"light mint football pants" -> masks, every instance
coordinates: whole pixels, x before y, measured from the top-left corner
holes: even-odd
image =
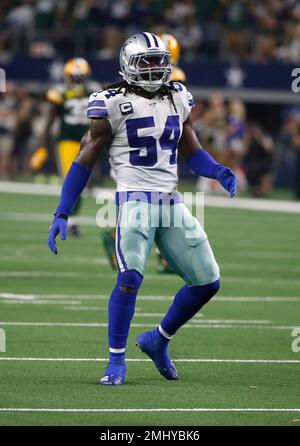
[[[131,201],[127,201],[118,205],[118,215],[116,233],[116,255],[119,271],[135,270],[143,276],[147,262],[154,240],[163,256],[175,272],[190,286],[205,285],[216,281],[219,277],[219,269],[205,232],[200,224],[191,214],[187,207],[182,203],[170,205]]]

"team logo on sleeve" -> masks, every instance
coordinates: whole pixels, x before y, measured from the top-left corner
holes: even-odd
[[[127,102],[119,104],[120,110],[122,115],[127,115],[133,113],[133,109],[132,104],[131,102]]]

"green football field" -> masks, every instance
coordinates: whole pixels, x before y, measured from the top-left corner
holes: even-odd
[[[183,281],[174,275],[160,275],[156,273],[155,249],[150,257],[145,278],[140,292],[128,342],[128,370],[126,384],[120,387],[104,387],[97,384],[104,369],[107,356],[107,305],[110,292],[114,284],[115,273],[109,267],[99,238],[100,230],[93,223],[97,208],[93,198],[85,199],[81,214],[89,217],[82,226],[82,238],[58,242],[59,255],[55,256],[48,250],[46,240],[52,212],[56,208],[57,197],[6,193],[0,195],[0,284],[0,345],[4,351],[6,336],[6,351],[0,353],[0,425],[199,425],[300,425],[300,352],[291,351],[300,349],[300,340],[297,341],[295,327],[300,327],[300,273],[299,214],[207,208],[205,214],[205,227],[221,269],[222,286],[218,295],[176,335],[169,349],[180,374],[180,381],[170,382],[163,379],[149,360],[135,346],[135,338],[140,332],[156,327]]]

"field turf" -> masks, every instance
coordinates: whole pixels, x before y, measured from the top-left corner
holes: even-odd
[[[135,337],[142,331],[155,327],[165,313],[176,290],[183,284],[175,275],[157,275],[154,249],[137,302],[137,307],[128,342],[128,372],[125,386],[111,388],[100,386],[98,381],[104,369],[107,356],[107,301],[116,276],[107,263],[99,237],[100,230],[94,225],[82,224],[82,238],[58,242],[59,253],[56,257],[48,250],[46,241],[52,213],[57,203],[57,197],[11,194],[1,194],[0,199],[0,328],[6,333],[6,351],[0,354],[0,425],[211,425],[300,425],[300,353],[292,352],[292,328],[300,326],[300,268],[299,215],[270,212],[206,208],[205,227],[221,269],[222,287],[217,297],[204,307],[202,312],[176,335],[169,349],[182,379],[177,382],[166,382],[147,359],[135,346]],[[95,201],[89,197],[83,204],[82,215],[94,217],[97,209]]]

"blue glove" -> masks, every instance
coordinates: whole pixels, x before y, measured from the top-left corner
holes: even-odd
[[[237,187],[237,179],[235,175],[231,169],[227,167],[223,166],[219,164],[212,158],[210,154],[200,147],[193,155],[191,155],[187,161],[187,163],[192,171],[200,175],[208,178],[217,179],[226,190],[230,193],[231,197],[235,195]]]
[[[54,213],[54,218],[48,234],[48,246],[53,253],[57,254],[57,249],[55,240],[58,234],[60,234],[61,240],[66,240],[67,236],[67,219],[86,184],[90,176],[91,171],[81,164],[74,161],[71,166],[66,176],[62,189],[61,199],[55,214]]]
[[[237,188],[237,180],[236,176],[233,171],[229,168],[224,166],[221,166],[217,168],[215,175],[216,178],[225,189],[229,192],[231,197],[235,195]]]
[[[67,218],[65,215],[61,214],[55,214],[52,224],[49,230],[48,239],[48,245],[50,249],[54,254],[58,253],[55,239],[59,233],[60,235],[61,240],[66,240],[67,236]]]

